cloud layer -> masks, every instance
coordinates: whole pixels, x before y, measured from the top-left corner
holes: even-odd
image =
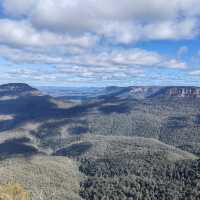
[[[117,80],[126,77],[142,76],[146,68],[153,67],[162,68],[177,69],[182,70],[187,68],[187,63],[181,60],[183,55],[187,53],[187,47],[179,48],[178,57],[164,55],[157,52],[134,47],[138,42],[157,41],[163,40],[170,41],[187,40],[196,38],[200,34],[199,29],[200,5],[198,0],[175,0],[171,1],[163,0],[125,0],[116,2],[116,0],[55,0],[1,0],[0,23],[0,53],[1,57],[14,64],[46,64],[56,66],[56,75],[60,78],[64,76],[69,79],[70,74],[74,77],[89,79],[110,79]]]
[[[199,0],[175,0],[171,1],[161,0],[125,0],[117,2],[114,0],[72,0],[60,0],[59,2],[54,0],[3,0],[4,14],[8,17],[14,17],[20,19],[24,19],[29,22],[24,23],[12,22],[11,26],[20,26],[23,30],[29,34],[34,32],[31,26],[40,31],[41,34],[47,34],[47,40],[52,40],[51,36],[46,33],[47,31],[54,32],[54,34],[65,34],[82,37],[85,33],[92,33],[100,37],[104,37],[118,43],[128,43],[140,40],[180,39],[191,38],[195,37],[198,33],[198,24],[197,20],[200,12]]]

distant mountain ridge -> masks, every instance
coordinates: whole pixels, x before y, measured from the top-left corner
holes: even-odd
[[[23,83],[10,83],[6,84],[0,85],[0,96],[9,96],[18,95],[16,96],[20,95],[33,94],[39,94],[40,92],[36,89],[32,87],[27,84]]]
[[[55,198],[59,200],[68,199],[80,200],[107,199],[135,199],[142,200],[147,199],[151,200],[172,199],[198,199],[200,188],[199,184],[200,164],[200,99],[198,87],[182,86],[156,87],[152,86],[108,87],[94,92],[86,102],[68,102],[44,93],[26,84],[14,83],[0,86],[0,183],[7,183],[11,180],[23,184],[34,194],[33,199],[38,199],[38,190],[45,186],[45,193],[44,200],[52,199],[51,191],[56,194]],[[84,95],[90,94],[88,89]]]
[[[157,95],[164,95],[162,94],[174,97],[195,97],[199,98],[200,96],[200,89],[199,87],[185,86],[175,86],[171,87],[166,87],[161,90],[160,93],[154,94]]]
[[[132,98],[141,99],[157,97],[185,97],[200,98],[200,87],[188,86],[134,86],[124,87],[120,87],[110,86],[112,87],[107,87],[105,90],[105,94],[101,95],[100,98]]]
[[[159,97],[185,97],[200,98],[200,87],[190,86],[129,86],[125,87],[113,86],[109,86],[109,87],[92,90],[92,95],[90,94],[91,90],[88,89],[88,98],[95,98],[95,96],[100,99],[121,98],[130,98],[141,99]],[[6,84],[0,85],[0,96],[26,95],[28,94],[35,95],[42,95],[42,92],[24,83],[10,83]],[[68,98],[71,98],[70,88],[67,89],[67,90],[63,90],[62,95],[67,99],[68,94],[70,97]],[[80,96],[85,95],[83,96],[87,96],[87,91],[85,88],[84,93],[84,95],[81,89],[80,91],[76,89],[76,96],[79,96],[79,92],[80,92]],[[66,92],[66,95],[64,95],[64,91]],[[73,93],[75,92],[72,89]],[[95,93],[96,90],[96,95]]]

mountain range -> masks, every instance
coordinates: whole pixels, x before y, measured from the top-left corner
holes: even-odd
[[[0,184],[15,181],[23,185],[31,194],[33,200],[38,199],[38,194],[42,194],[44,200],[55,199],[84,199],[88,200],[99,199],[155,200],[176,199],[200,199],[199,175],[200,171],[200,87],[172,86],[165,87],[157,86],[147,87],[143,86],[119,87],[113,86],[94,91],[82,101],[73,101],[73,98],[67,98],[68,94],[60,96],[51,97],[50,92],[44,93],[26,84],[18,83],[0,85]],[[65,183],[61,187],[60,182]]]

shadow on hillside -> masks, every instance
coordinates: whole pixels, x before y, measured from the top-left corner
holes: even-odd
[[[70,135],[80,135],[85,134],[89,131],[88,128],[89,127],[80,126],[76,126],[78,127],[72,127],[68,129],[70,130],[68,130]]]
[[[34,147],[24,143],[29,142],[29,139],[24,137],[25,138],[14,139],[5,141],[4,143],[0,144],[0,156],[3,157],[7,157],[17,155],[30,156],[39,153],[37,148]]]
[[[80,156],[88,151],[92,146],[92,144],[88,142],[83,142],[85,143],[75,144],[74,144],[69,147],[61,149],[54,153],[56,154],[53,155],[57,156],[61,156],[74,157]]]
[[[130,111],[130,106],[126,104],[122,103],[121,104],[113,105],[109,105],[103,106],[99,108],[99,111],[105,114],[120,113],[118,114],[129,113]]]
[[[199,113],[196,117],[195,122],[199,127],[200,125],[200,115]]]
[[[187,117],[169,117],[167,120],[167,128],[176,128],[174,129],[184,128],[188,126],[188,121]]]
[[[18,120],[16,119],[12,119],[14,120],[10,120],[0,121],[0,131],[8,130],[14,128],[16,125]],[[0,113],[1,115],[1,111]]]
[[[118,96],[122,96],[123,98],[123,96],[127,97],[127,93],[131,92],[130,91],[130,88],[128,87],[119,87],[115,88],[116,90],[115,92],[114,90],[110,93],[108,93],[104,95],[98,96],[98,99],[110,100],[114,99],[118,99]]]
[[[34,121],[39,122],[51,119],[69,119],[82,117],[86,115],[86,114],[95,110],[105,114],[118,113],[128,113],[130,110],[130,105],[126,101],[120,100],[113,100],[97,101],[86,103],[69,108],[63,109],[57,107],[54,103],[50,101],[50,96],[24,96],[16,99],[12,99],[8,100],[0,101],[0,115],[11,115],[15,117],[11,120],[0,121],[0,132],[16,128],[21,124],[30,121]],[[74,130],[74,134],[78,134],[83,130]],[[113,103],[114,101],[115,105],[104,105],[108,103]]]
[[[0,115],[7,115],[7,116],[11,115],[15,117],[11,120],[0,121],[0,131],[3,131],[12,129],[17,127],[22,123],[30,121],[37,121],[41,122],[41,121],[50,119],[69,118],[78,117],[82,116],[88,112],[88,109],[92,106],[86,105],[82,105],[64,109],[57,108],[55,104],[49,101],[49,97],[47,96],[28,96],[24,97],[21,97],[17,99],[8,100],[0,101]]]

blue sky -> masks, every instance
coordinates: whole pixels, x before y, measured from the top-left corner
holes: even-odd
[[[133,85],[195,85],[200,86],[200,8],[199,0],[175,0],[171,1],[163,0],[123,0],[116,2],[116,0],[41,0],[0,0],[0,84],[11,82],[24,82],[36,86],[44,85],[61,86],[99,86],[118,85],[122,86]]]

